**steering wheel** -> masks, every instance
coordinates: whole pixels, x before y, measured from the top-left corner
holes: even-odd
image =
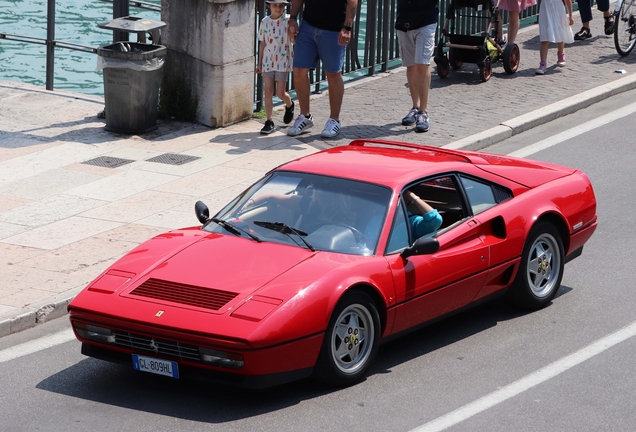
[[[334,224],[332,225],[344,227],[348,229],[353,233],[356,240],[359,244],[362,244],[366,246],[366,245],[369,241],[367,237],[360,231],[356,228],[350,225],[342,223],[337,223],[339,224]]]

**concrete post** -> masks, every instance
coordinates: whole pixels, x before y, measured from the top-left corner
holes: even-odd
[[[200,122],[211,127],[223,127],[252,117],[254,98],[254,82],[255,4],[254,0],[162,0],[162,20],[168,25],[162,31],[162,43],[169,49],[164,68],[164,85],[172,85],[165,80],[173,80],[175,85],[185,86],[191,89],[193,97],[198,100],[196,119]]]

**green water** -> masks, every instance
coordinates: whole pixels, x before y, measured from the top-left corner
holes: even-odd
[[[55,39],[61,41],[96,47],[109,44],[112,40],[112,32],[98,28],[97,24],[112,19],[112,3],[95,0],[65,0],[56,2]],[[44,87],[46,82],[46,47],[42,45],[0,39],[0,81],[8,81],[26,83]],[[94,95],[103,95],[103,83],[102,74],[95,71],[97,56],[91,53],[55,48],[55,60],[54,89],[64,90]],[[47,30],[47,0],[0,0],[0,32],[40,38],[46,38]],[[136,8],[130,6],[130,15],[156,20],[160,20],[160,13]],[[144,0],[149,3],[160,4],[160,0]]]

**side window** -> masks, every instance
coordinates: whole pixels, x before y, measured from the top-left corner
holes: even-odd
[[[405,211],[400,199],[398,210],[397,209],[395,218],[387,247],[387,254],[391,254],[396,253],[409,246],[409,237]]]
[[[468,177],[460,176],[462,184],[464,188],[469,201],[469,204],[472,210],[473,214],[478,214],[497,204],[497,200],[494,193],[493,186]]]
[[[468,216],[459,182],[455,175],[444,175],[444,176],[426,179],[414,184],[410,185],[407,189],[423,200],[434,209],[437,210],[442,219],[441,224],[435,232],[438,233],[456,224]],[[416,208],[412,205],[408,205],[407,210],[412,214],[416,215],[422,213],[421,209]]]

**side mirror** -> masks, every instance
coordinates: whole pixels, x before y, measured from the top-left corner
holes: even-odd
[[[411,256],[433,254],[439,250],[439,243],[437,239],[433,237],[423,237],[416,240],[412,246],[402,251],[401,256],[406,259]]]
[[[205,224],[209,219],[209,210],[207,206],[201,201],[197,201],[195,204],[195,213],[198,220],[203,224]]]

